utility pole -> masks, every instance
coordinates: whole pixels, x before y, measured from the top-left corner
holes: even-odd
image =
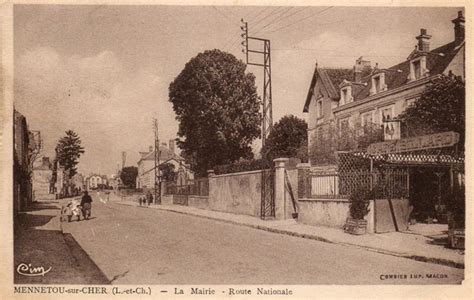
[[[263,96],[263,102],[262,137],[262,150],[265,146],[266,140],[273,126],[272,115],[272,94],[271,71],[271,55],[270,40],[251,36],[248,35],[248,23],[241,19],[242,24],[241,29],[243,32],[241,35],[244,40],[241,43],[245,48],[241,51],[246,54],[246,64],[250,65],[263,67],[264,73]],[[249,53],[253,53],[263,55],[263,63],[255,63],[249,61]],[[263,47],[263,51],[260,49],[249,49],[249,40],[253,40],[259,42]]]
[[[272,114],[272,98],[271,75],[271,55],[270,40],[262,38],[249,36],[248,31],[248,23],[241,19],[242,24],[241,29],[243,32],[241,35],[244,40],[241,43],[245,48],[241,51],[246,54],[246,64],[249,65],[263,67],[264,75],[263,82],[263,89],[262,128],[261,138],[262,140],[262,149],[265,149],[266,140],[273,127]],[[270,219],[275,217],[274,180],[274,170],[272,161],[266,163],[270,163],[270,169],[266,169],[269,167],[264,163],[267,159],[267,154],[262,152],[261,195],[261,211],[260,215],[261,219]],[[263,63],[257,63],[249,61],[249,54],[253,53],[261,58],[263,57]],[[260,45],[260,48],[249,49],[249,40],[254,41]],[[263,46],[263,52],[261,47],[261,46]]]
[[[158,125],[158,121],[155,117],[153,120],[153,124],[155,140],[154,163],[155,161],[154,176],[155,177],[154,184],[154,194],[155,204],[161,204],[161,187],[160,180],[161,182],[159,167],[160,157],[159,142]]]

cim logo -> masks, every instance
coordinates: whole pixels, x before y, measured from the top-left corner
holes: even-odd
[[[16,270],[18,274],[26,276],[32,276],[30,277],[39,276],[43,276],[49,272],[50,270],[51,272],[52,267],[49,267],[49,268],[45,270],[45,268],[41,266],[39,267],[32,267],[32,264],[28,264],[22,263],[18,265]]]

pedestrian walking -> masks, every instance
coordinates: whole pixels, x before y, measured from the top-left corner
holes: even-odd
[[[89,218],[91,215],[91,204],[93,200],[92,199],[88,193],[89,192],[85,191],[83,196],[81,200],[81,204],[83,216],[85,220],[89,219]]]
[[[149,190],[146,197],[146,198],[148,206],[151,204],[153,200],[153,196],[151,192]]]
[[[143,198],[142,196],[139,196],[138,200],[139,206],[142,206]]]

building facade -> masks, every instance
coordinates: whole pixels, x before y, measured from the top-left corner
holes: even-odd
[[[108,179],[106,175],[92,174],[86,178],[86,186],[88,190],[91,190],[101,188],[108,187]]]
[[[141,159],[137,162],[138,170],[137,182],[136,187],[142,189],[149,189],[154,188],[155,180],[155,151],[151,145],[148,152],[140,152]],[[187,165],[182,157],[175,153],[175,145],[173,140],[169,140],[168,147],[166,143],[162,143],[159,148],[160,154],[160,165],[166,164],[168,163],[174,166],[174,171],[181,174],[181,180],[182,182],[184,177],[187,180],[192,180],[194,177],[189,165]]]
[[[30,133],[26,119],[22,114],[15,110],[14,111],[14,126],[13,143],[14,163],[13,199],[14,204],[13,207],[15,216],[20,211],[31,205],[33,198],[31,174],[32,170],[32,167],[30,163],[30,153],[34,150],[33,148],[35,144],[34,141],[30,140],[32,136]]]
[[[33,166],[33,174],[32,178],[34,199],[37,200],[41,199],[43,200],[50,199],[54,198],[51,188],[52,178],[53,172],[51,163],[49,157],[41,157],[41,159],[36,160]]]
[[[308,113],[308,132],[309,150],[316,146],[318,135],[324,134],[326,128],[331,124],[340,132],[352,128],[369,124],[383,125],[383,121],[394,119],[418,99],[432,79],[442,75],[453,75],[465,78],[465,64],[464,17],[461,10],[453,21],[454,27],[454,41],[431,50],[430,43],[431,36],[426,29],[420,29],[420,35],[416,36],[417,43],[414,50],[408,55],[407,59],[386,69],[376,64],[373,68],[370,62],[365,60],[361,57],[357,60],[353,68],[342,69],[323,68],[316,66],[305,103],[303,112]]]

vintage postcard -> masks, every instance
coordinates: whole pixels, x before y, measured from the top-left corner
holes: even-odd
[[[7,1],[0,5],[1,98],[0,111],[1,164],[2,270],[0,293],[2,299],[83,297],[90,298],[190,299],[251,298],[437,298],[472,299],[472,209],[467,161],[469,98],[472,94],[472,4],[467,1],[361,1],[357,2],[247,1],[204,2],[115,1],[39,2]]]

